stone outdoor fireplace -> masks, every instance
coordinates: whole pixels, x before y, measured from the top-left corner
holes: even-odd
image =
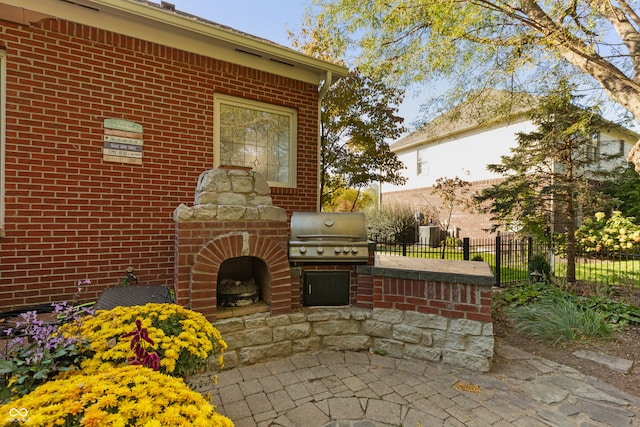
[[[177,303],[202,313],[211,321],[232,316],[263,312],[281,314],[290,312],[297,293],[292,288],[291,271],[288,260],[287,245],[289,237],[289,226],[285,210],[272,205],[269,186],[261,175],[251,170],[223,167],[205,172],[199,177],[193,206],[180,205],[174,212],[175,228],[175,284]]]

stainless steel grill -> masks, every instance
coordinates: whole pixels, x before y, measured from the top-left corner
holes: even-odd
[[[365,217],[363,213],[294,212],[291,219],[291,238],[289,242],[289,260],[297,262],[322,262],[353,263],[368,262],[369,255]]]

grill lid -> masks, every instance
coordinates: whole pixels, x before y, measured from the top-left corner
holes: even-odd
[[[366,262],[369,256],[365,217],[363,213],[355,212],[340,213],[314,212],[293,212],[291,220],[291,239],[289,243],[289,259],[296,261],[331,262]]]

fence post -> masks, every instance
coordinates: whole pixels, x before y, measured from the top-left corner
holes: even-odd
[[[501,286],[501,239],[499,231],[495,239],[495,285],[499,287]]]
[[[402,238],[402,254],[403,256],[407,256],[407,237],[406,233],[403,233]]]
[[[526,264],[527,274],[528,276],[529,274],[529,265],[531,260],[533,248],[533,240],[531,236],[530,235],[527,239],[528,250],[527,251],[527,266]],[[529,275],[527,279],[530,279]]]
[[[466,238],[463,238],[463,260],[469,261],[470,259],[470,240],[468,237],[464,237]]]

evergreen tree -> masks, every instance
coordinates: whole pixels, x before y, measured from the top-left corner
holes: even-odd
[[[489,170],[503,175],[505,180],[484,190],[477,198],[478,203],[491,202],[490,211],[501,224],[508,224],[516,221],[530,232],[541,234],[547,231],[566,233],[567,245],[567,282],[575,283],[575,262],[576,250],[575,231],[579,210],[600,204],[599,193],[593,186],[594,179],[598,178],[596,170],[598,162],[605,160],[594,143],[599,134],[608,125],[594,109],[581,107],[575,104],[577,98],[573,96],[567,85],[561,84],[532,111],[530,118],[537,129],[531,132],[517,134],[517,145],[509,156],[502,156],[501,163],[488,165]]]

